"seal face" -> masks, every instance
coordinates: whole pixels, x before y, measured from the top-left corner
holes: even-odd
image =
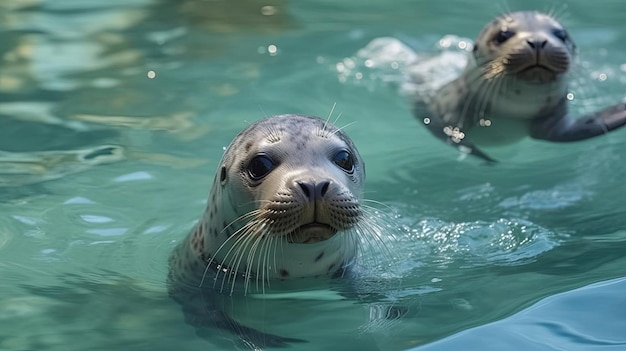
[[[365,175],[364,164],[354,144],[345,133],[321,118],[299,115],[281,115],[264,119],[252,124],[236,136],[224,153],[210,192],[207,206],[202,217],[188,237],[174,250],[169,262],[168,288],[171,296],[183,305],[184,312],[195,311],[187,320],[209,319],[216,326],[230,325],[231,329],[249,339],[256,333],[239,325],[215,307],[210,294],[201,293],[202,288],[231,294],[243,284],[243,294],[247,293],[249,288],[262,286],[273,279],[288,279],[304,277],[341,275],[357,254],[359,236],[368,231],[360,201],[363,190]],[[198,312],[211,309],[211,314],[198,317]],[[260,339],[265,341],[280,337],[263,335]],[[199,295],[204,302],[198,306]]]
[[[487,79],[502,75],[504,79],[511,76],[520,81],[539,84],[557,82],[561,87],[564,80],[564,76],[569,70],[572,61],[575,55],[575,46],[565,28],[553,18],[544,14],[533,12],[517,12],[497,18],[490,24],[485,27],[477,39],[473,49],[476,67],[482,66]]]
[[[567,94],[569,76],[576,53],[576,46],[565,28],[556,20],[547,14],[531,11],[525,11],[502,15],[485,26],[476,40],[472,54],[462,75],[433,94],[417,102],[414,111],[417,117],[423,119],[428,128],[434,135],[465,152],[491,162],[495,161],[473,144],[496,145],[514,142],[526,136],[556,142],[578,141],[603,134],[626,124],[626,104],[620,103],[591,115],[576,119],[568,117]]]

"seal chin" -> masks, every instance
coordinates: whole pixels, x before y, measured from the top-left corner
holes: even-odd
[[[291,233],[287,236],[287,240],[289,243],[306,244],[316,243],[322,241],[327,240],[333,237],[338,231],[337,229],[327,224],[316,222],[305,224],[297,228]]]
[[[533,65],[519,71],[516,75],[517,75],[518,79],[531,83],[535,83],[540,84],[548,83],[556,81],[559,73],[545,66],[539,65]]]

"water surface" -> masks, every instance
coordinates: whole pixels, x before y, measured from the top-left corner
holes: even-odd
[[[0,321],[0,349],[13,350],[228,350],[238,347],[230,333],[214,330],[203,340],[185,323],[178,306],[166,296],[167,257],[200,215],[224,146],[250,122],[271,114],[304,113],[326,117],[332,110],[359,148],[367,167],[366,198],[381,202],[398,229],[387,232],[393,257],[361,262],[367,271],[358,287],[379,292],[383,300],[410,308],[400,321],[371,320],[369,306],[324,290],[292,300],[265,301],[258,310],[242,308],[237,312],[254,316],[254,322],[310,342],[290,346],[295,350],[451,350],[617,350],[626,349],[624,297],[626,272],[625,129],[587,142],[560,145],[528,140],[498,150],[501,163],[492,168],[470,159],[458,160],[457,152],[435,139],[411,116],[410,107],[400,88],[401,67],[368,68],[358,53],[374,39],[388,36],[402,41],[421,55],[436,53],[439,40],[449,35],[472,39],[493,16],[509,9],[554,10],[578,44],[580,58],[574,73],[572,111],[580,115],[626,98],[626,34],[621,1],[569,1],[566,8],[538,1],[498,3],[483,0],[434,2],[290,1],[197,1],[135,0],[131,1],[5,0],[0,4]]]

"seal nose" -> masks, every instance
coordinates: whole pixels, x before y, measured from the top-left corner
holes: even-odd
[[[322,199],[328,191],[331,181],[329,180],[323,180],[318,182],[310,181],[298,181],[297,183],[302,190],[304,195],[311,201]]]
[[[527,42],[530,47],[534,49],[543,49],[546,45],[548,41],[544,39],[528,39]]]

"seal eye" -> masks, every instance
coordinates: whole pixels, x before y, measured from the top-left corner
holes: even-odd
[[[568,39],[568,32],[563,29],[557,29],[553,31],[553,35],[559,39],[564,42]]]
[[[494,40],[497,44],[501,44],[505,42],[513,36],[514,36],[515,33],[512,31],[504,29],[504,30],[499,31],[495,37]]]
[[[274,162],[266,155],[258,155],[252,159],[248,165],[247,168],[248,173],[253,180],[259,180],[266,176],[269,172],[273,170],[275,166]]]
[[[224,182],[226,179],[226,167],[224,166],[222,166],[220,174],[220,182]]]
[[[345,150],[341,150],[343,151],[340,151],[334,156],[332,161],[346,172],[350,174],[354,173],[354,159],[351,154],[347,151]]]

